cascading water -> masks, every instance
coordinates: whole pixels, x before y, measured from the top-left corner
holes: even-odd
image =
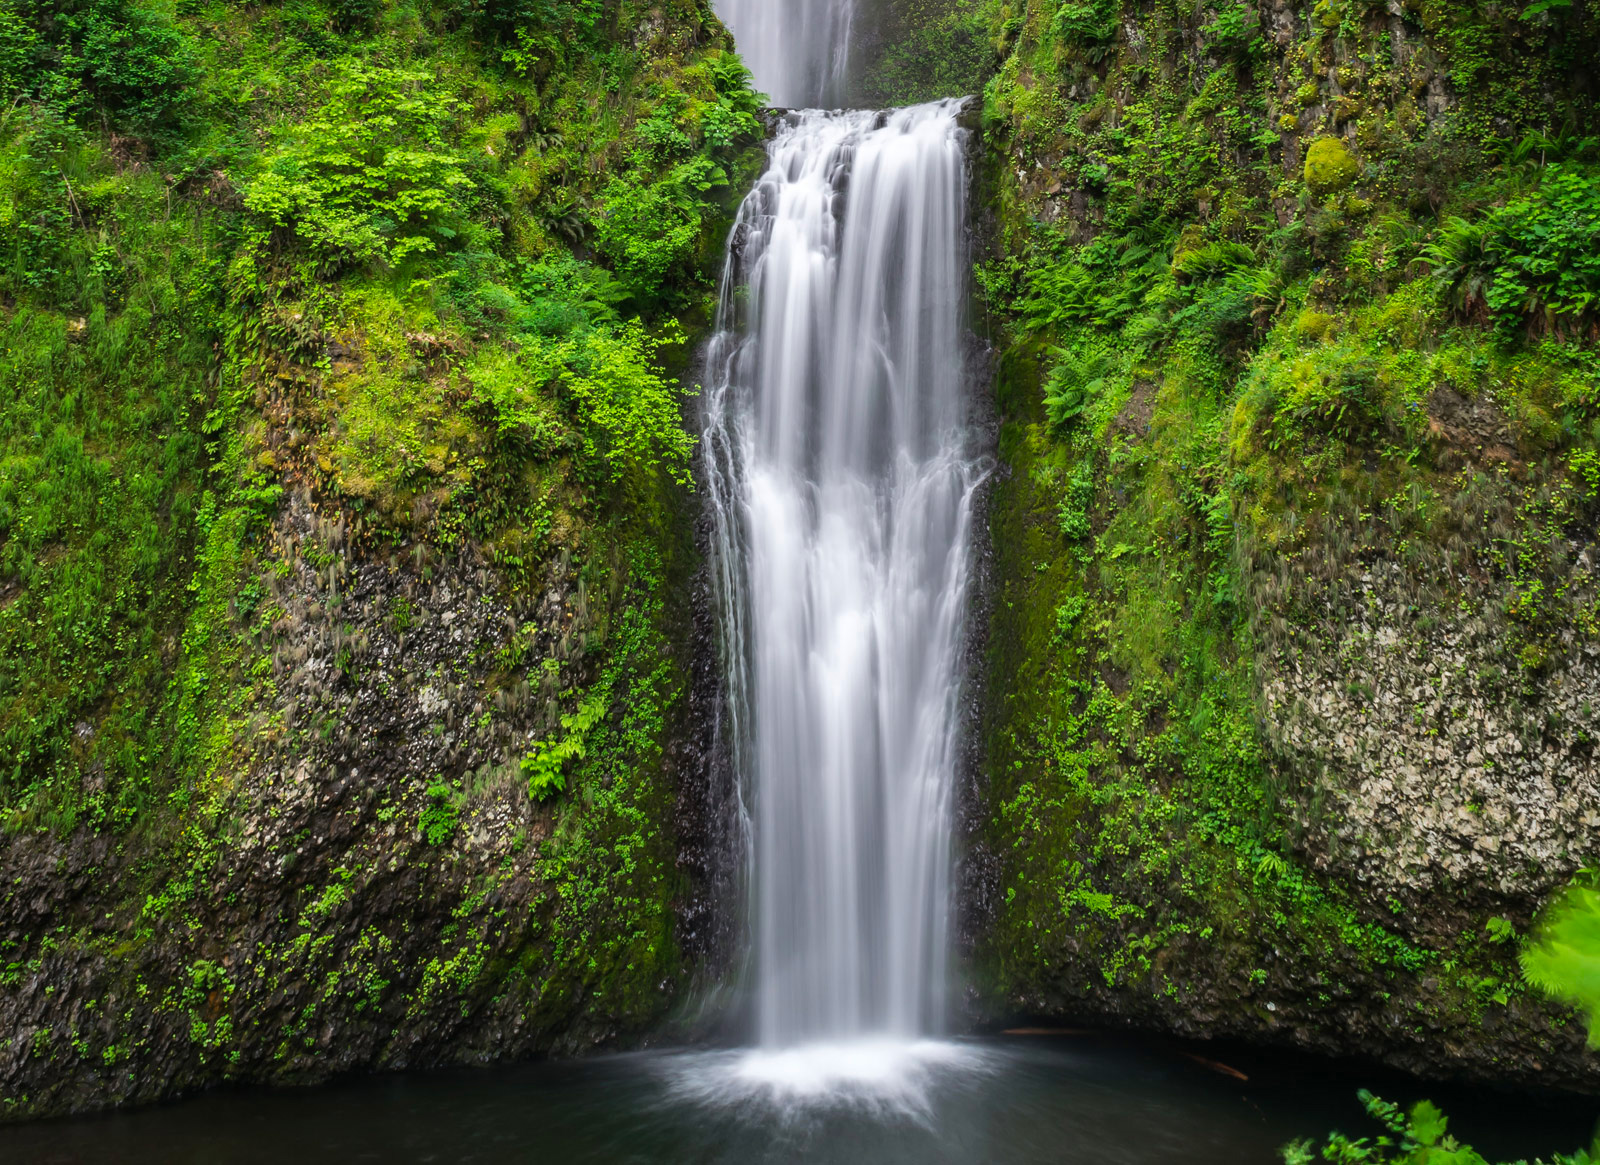
[[[964,145],[958,102],[948,101],[887,113],[787,113],[770,148],[770,167],[743,205],[729,248],[719,332],[712,346],[705,440],[736,756],[752,807],[752,908],[759,1039],[766,1050],[866,1039],[908,1041],[937,1030],[944,1010],[950,821],[972,498],[981,472],[969,455],[963,421]]]
[[[734,34],[741,53],[761,88],[777,106],[819,105],[838,99],[845,76],[855,0],[718,0],[718,13]]]

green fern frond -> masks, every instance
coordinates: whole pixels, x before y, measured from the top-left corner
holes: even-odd
[[[1600,1048],[1600,890],[1584,886],[1573,886],[1551,906],[1535,939],[1522,953],[1521,960],[1524,977],[1533,986],[1584,1011],[1589,1016],[1589,1046]]]

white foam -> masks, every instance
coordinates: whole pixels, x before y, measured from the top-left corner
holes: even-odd
[[[972,1076],[992,1072],[993,1054],[969,1044],[931,1040],[906,1041],[883,1038],[807,1044],[785,1049],[749,1049],[728,1052],[686,1053],[665,1059],[674,1099],[718,1107],[762,1107],[792,1115],[829,1108],[854,1108],[924,1120],[932,1115],[932,1096],[941,1086],[953,1086]]]

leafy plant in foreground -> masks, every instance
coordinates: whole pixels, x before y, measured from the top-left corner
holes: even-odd
[[[1339,1165],[1490,1165],[1482,1155],[1448,1135],[1448,1119],[1431,1101],[1419,1101],[1408,1112],[1364,1090],[1358,1093],[1369,1114],[1387,1130],[1374,1139],[1363,1138],[1352,1140],[1341,1134],[1333,1134],[1318,1153],[1308,1140],[1286,1145],[1281,1153],[1284,1165],[1310,1165],[1318,1160]],[[1570,1155],[1557,1155],[1549,1165],[1595,1165],[1600,1147],[1600,1140],[1593,1148]]]
[[[1528,982],[1546,993],[1583,1010],[1589,1016],[1589,1046],[1600,1049],[1600,889],[1575,884],[1550,909],[1534,942],[1523,951],[1521,959],[1524,974]]]

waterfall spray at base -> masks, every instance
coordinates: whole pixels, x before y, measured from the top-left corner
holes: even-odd
[[[892,1076],[890,1049],[931,1051],[945,1011],[951,810],[973,494],[982,472],[969,455],[963,403],[964,133],[953,100],[887,113],[789,112],[770,147],[770,167],[743,206],[730,243],[718,334],[710,354],[704,442],[729,689],[729,732],[751,810],[751,896],[758,1040],[766,1059],[744,1065],[746,1075],[796,1087]]]

